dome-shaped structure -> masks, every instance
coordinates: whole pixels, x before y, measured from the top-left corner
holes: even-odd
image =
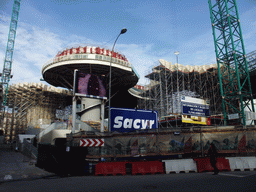
[[[136,72],[131,63],[129,63],[125,56],[117,52],[113,52],[108,49],[92,46],[87,46],[83,47],[78,47],[64,50],[60,52],[52,59],[42,66],[42,74],[45,81],[54,86],[67,88],[69,89],[73,89],[74,74],[74,70],[79,70],[78,75],[82,81],[78,80],[78,92],[81,93],[79,102],[81,102],[81,109],[77,113],[81,118],[82,121],[87,122],[91,121],[98,122],[104,119],[103,105],[110,105],[105,102],[102,102],[102,98],[108,98],[110,89],[109,83],[110,65],[111,67],[111,107],[135,107],[136,105],[128,92],[128,89],[136,85],[139,79],[139,76]],[[124,102],[124,100],[128,100],[130,102]]]
[[[110,67],[110,59],[112,66],[112,78],[114,81],[112,86],[117,88],[125,86],[129,88],[135,86],[138,81],[139,77],[136,73],[131,63],[129,63],[125,56],[117,52],[113,52],[107,49],[91,46],[87,46],[83,47],[80,47],[63,50],[63,51],[58,53],[55,57],[43,65],[42,70],[42,74],[45,81],[54,86],[58,87],[62,87],[72,89],[73,83],[73,74],[75,69],[81,70],[86,73],[108,76]]]

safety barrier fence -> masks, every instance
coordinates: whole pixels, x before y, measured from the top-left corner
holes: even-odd
[[[128,163],[124,162],[108,162],[104,163],[98,163],[95,167],[95,175],[105,175],[103,176],[110,175],[117,175],[121,174],[122,175],[126,175],[126,164]]]
[[[214,170],[211,165],[209,156],[203,158],[187,159],[173,160],[153,161],[148,161],[126,162],[103,162],[96,164],[95,175],[125,175],[129,172],[127,168],[131,167],[131,174],[134,175],[140,174],[143,175],[147,174],[166,173],[166,174],[173,173],[185,173],[196,172],[200,173],[205,172],[213,172]],[[251,171],[256,170],[256,157],[234,157],[230,158],[217,158],[217,162],[216,165],[219,171],[242,171],[249,170]]]
[[[163,164],[162,162],[156,161],[147,161],[143,162],[144,161],[140,162],[132,162],[132,173],[133,175],[140,174],[144,175],[147,174],[151,174],[162,173],[162,174],[164,173]]]
[[[139,162],[108,162],[98,163],[95,167],[95,175],[105,175],[103,176],[110,175],[126,175],[127,171],[128,165],[130,165],[132,169],[131,170],[132,175],[143,174],[141,175],[150,174],[154,174],[159,173],[163,174],[164,172],[164,167],[162,162],[158,161],[141,161]]]
[[[197,169],[199,173],[204,172],[210,172],[214,171],[214,169],[211,165],[210,160],[210,158],[206,157],[204,158],[199,158],[193,159],[196,161],[197,165]],[[229,162],[227,159],[223,158],[217,158],[217,161],[216,166],[219,170],[220,171],[230,171],[230,167]]]
[[[165,164],[165,168],[166,174],[173,173],[182,173],[197,172],[197,167],[196,162],[192,159],[182,159],[178,160],[163,160],[163,161]]]
[[[248,170],[252,171],[256,169],[256,157],[227,157],[228,161],[229,159],[230,167],[231,171],[243,171]]]
[[[209,172],[214,171],[210,163],[209,157],[194,158],[186,159],[179,159],[171,160],[167,159],[150,161],[149,160],[119,161],[103,162],[99,162],[96,158],[93,163],[92,160],[87,159],[87,148],[81,147],[70,147],[68,152],[65,146],[59,146],[43,145],[39,144],[37,162],[37,166],[46,170],[62,174],[84,175],[88,174],[103,175],[123,175],[130,174],[135,175],[139,174],[143,175],[148,174],[164,173],[168,174],[170,173]],[[242,171],[249,170],[251,171],[256,170],[256,156],[252,157],[221,157],[217,158],[217,168],[221,171]]]

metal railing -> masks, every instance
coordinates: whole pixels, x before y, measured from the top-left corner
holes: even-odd
[[[96,54],[75,54],[73,55],[68,55],[56,57],[47,61],[43,66],[41,71],[43,72],[45,69],[55,63],[62,62],[60,61],[75,60],[93,60],[104,61],[109,62],[110,60],[110,56],[105,56],[101,59],[98,57],[96,57],[100,55]],[[129,62],[121,60],[122,59],[113,58],[112,61],[112,63],[131,68],[135,71],[133,67]],[[138,77],[139,77],[137,72],[135,72]],[[81,56],[81,57],[78,56],[82,55]],[[100,56],[102,56],[101,54]]]

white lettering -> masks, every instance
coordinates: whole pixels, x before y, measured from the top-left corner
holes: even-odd
[[[125,118],[124,120],[123,116],[116,116],[114,120],[114,123],[113,128],[117,128],[117,129],[122,127],[125,128],[143,129],[152,129],[153,125],[155,124],[155,120],[138,119],[133,119]]]
[[[140,123],[141,120],[139,119],[135,119],[133,125],[133,126],[135,129],[139,129],[140,127],[141,126],[137,124]]]
[[[148,121],[150,120],[142,120],[142,128],[140,129],[146,129],[148,124]]]
[[[122,123],[123,117],[121,116],[116,116],[114,120],[114,124],[115,123],[113,127],[116,128],[121,128],[122,127]]]
[[[154,120],[150,120],[150,129],[152,129],[152,125],[154,124]]]
[[[123,123],[123,127],[126,128],[132,128],[132,125],[133,119],[130,119],[126,118]]]

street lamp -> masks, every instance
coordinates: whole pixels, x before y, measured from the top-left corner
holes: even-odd
[[[110,110],[111,106],[111,88],[112,72],[112,53],[113,55],[115,45],[120,35],[126,33],[127,31],[127,29],[125,28],[123,28],[117,37],[113,45],[111,55],[110,61],[110,65],[109,80],[109,109],[108,113],[109,111],[108,118],[108,131],[110,131],[111,119],[111,110],[110,112],[111,108]]]
[[[179,89],[178,74],[178,59],[179,51],[174,52],[175,56],[176,55],[177,66],[176,70],[177,68],[177,98],[178,96],[177,103],[177,111],[176,111],[178,114],[178,107],[179,103],[178,105],[179,101]],[[177,117],[178,117],[176,113],[176,129],[177,127]]]

